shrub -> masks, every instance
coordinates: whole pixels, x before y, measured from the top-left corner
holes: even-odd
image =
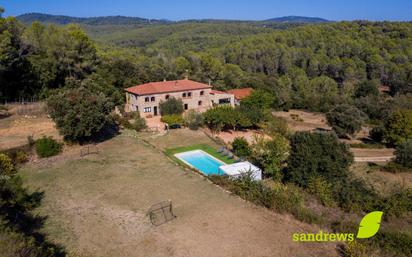
[[[147,127],[146,122],[146,120],[144,118],[140,117],[140,113],[139,112],[135,112],[133,116],[133,123],[131,124],[131,128],[139,132]]]
[[[275,135],[271,139],[267,139],[263,137],[264,136],[255,138],[255,143],[251,147],[251,158],[255,164],[263,169],[263,174],[267,177],[271,177],[276,180],[281,180],[283,176],[281,172],[282,168],[282,165],[287,158],[287,156],[289,149],[289,145],[287,139],[280,135]]]
[[[43,137],[43,138],[36,140],[36,141],[35,145],[37,154],[42,158],[54,156],[60,153],[62,149],[62,144],[58,142],[51,137]]]
[[[99,94],[94,93],[88,89],[81,87],[80,88],[66,89],[53,95],[48,99],[47,103],[50,115],[55,122],[58,129],[65,138],[72,141],[81,141],[95,136],[103,129],[105,125],[109,124],[113,120],[108,116],[114,107],[113,103],[101,93]]]
[[[27,162],[28,158],[28,157],[27,153],[21,150],[18,150],[15,155],[14,158],[15,163],[18,164]]]
[[[395,231],[396,232],[388,231],[381,231],[375,235],[372,239],[374,244],[377,244],[383,251],[385,253],[391,256],[403,257],[412,256],[412,236],[406,233]]]
[[[381,200],[379,204],[379,210],[381,210],[387,214],[385,215],[391,216],[400,217],[409,212],[412,211],[412,189],[398,189],[390,194],[390,195],[382,199]]]
[[[184,121],[186,126],[190,128],[189,129],[193,130],[197,130],[198,128],[202,126],[203,122],[203,118],[202,114],[193,110],[189,110],[184,116]]]
[[[308,189],[309,193],[316,195],[324,206],[330,206],[334,205],[334,203],[332,191],[332,184],[328,182],[323,178],[319,176],[314,176],[316,177],[311,177],[308,182]]]
[[[396,155],[395,162],[403,166],[408,168],[412,168],[412,139],[410,139],[399,145],[397,147],[395,151],[395,157]]]
[[[5,154],[0,154],[0,176],[10,176],[15,174],[16,172],[13,162],[11,158]]]
[[[389,161],[384,167],[383,165],[383,170],[387,172],[394,173],[411,172],[412,170],[412,169],[404,166],[393,161]]]
[[[386,142],[390,145],[394,145],[395,146],[400,144],[407,140],[412,138],[412,110],[400,110],[395,112],[385,121],[384,128],[384,138]]]
[[[348,177],[350,178],[343,178],[340,180],[334,181],[332,189],[333,194],[333,198],[338,204],[342,208],[347,211],[358,212],[362,211],[369,212],[375,210],[375,208],[380,210],[379,206],[380,196],[372,189],[366,185],[364,181],[356,178]]]
[[[343,143],[339,142],[338,138],[333,133],[322,133],[296,132],[291,138],[291,146],[287,170],[285,177],[286,180],[293,182],[301,186],[307,186],[309,179],[314,176],[321,176],[331,183],[336,180],[342,179],[348,177],[348,169],[353,160],[353,155],[349,150],[348,146]]]
[[[173,114],[179,115],[183,113],[184,111],[183,103],[181,99],[177,99],[173,97],[170,97],[168,100],[160,102],[159,106],[161,115],[163,116],[166,115],[175,115]]]
[[[243,137],[237,137],[233,140],[232,145],[232,147],[235,154],[236,155],[240,157],[249,157],[251,153],[250,147],[248,141]]]
[[[384,127],[382,126],[377,126],[370,130],[369,134],[372,140],[376,142],[382,142],[384,135]]]
[[[353,135],[361,129],[362,124],[366,121],[367,117],[364,113],[355,107],[347,104],[343,104],[336,107],[329,112],[328,112],[326,116],[328,123],[340,137],[344,137],[348,135]]]
[[[320,223],[321,217],[313,213],[309,210],[303,208],[303,202],[304,198],[302,192],[296,186],[290,185],[285,185],[281,183],[275,183],[272,188],[265,185],[260,181],[253,181],[250,176],[245,176],[235,179],[219,176],[210,176],[212,181],[244,199],[252,202],[258,205],[271,209],[273,209],[281,213],[286,212],[290,213],[300,220],[309,223]]]
[[[177,125],[181,125],[185,122],[184,121],[181,115],[177,114],[174,114],[170,115],[166,115],[162,116],[161,121],[168,124],[170,126]]]
[[[368,257],[370,256],[367,250],[367,246],[356,240],[355,241],[349,242],[347,244],[344,248],[344,249],[343,253],[345,257]]]

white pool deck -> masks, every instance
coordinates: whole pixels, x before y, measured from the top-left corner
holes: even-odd
[[[256,180],[262,180],[262,172],[260,169],[249,162],[245,161],[246,162],[241,162],[228,165],[224,165],[219,167],[219,170],[223,171],[226,174],[233,177],[238,177],[247,173],[250,172],[253,179]]]

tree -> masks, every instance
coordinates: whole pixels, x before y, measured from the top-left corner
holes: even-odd
[[[353,161],[353,155],[346,144],[339,142],[338,138],[333,133],[322,133],[298,132],[292,136],[290,143],[291,146],[290,153],[287,163],[288,163],[287,171],[284,178],[301,186],[307,186],[310,179],[318,176],[323,178],[330,182],[337,181],[347,178],[349,173],[348,170]]]
[[[412,110],[403,109],[405,110],[400,110],[393,112],[390,116],[385,122],[384,127],[384,131],[383,136],[385,141],[389,144],[393,146],[399,145],[407,140],[412,138]]]
[[[83,87],[79,88],[60,90],[48,98],[47,103],[50,115],[55,122],[60,133],[68,140],[77,141],[81,141],[86,139],[90,139],[102,130],[104,126],[110,124],[111,120],[108,115],[113,110],[114,104],[101,93],[95,93]]]
[[[363,82],[358,85],[355,92],[355,95],[358,99],[359,97],[374,96],[378,96],[379,94],[378,85],[379,87],[379,81],[375,80],[369,80]]]
[[[334,104],[338,95],[338,85],[334,80],[329,77],[325,76],[319,76],[321,77],[316,77],[310,81],[309,85],[309,89],[306,96],[304,101],[307,108],[319,111],[323,111],[328,110],[330,106]]]
[[[230,106],[224,105],[226,106],[218,106],[208,110],[203,114],[205,124],[214,132],[218,132],[222,130],[232,129],[235,130],[238,128],[246,128],[252,126],[252,124],[248,117],[238,110]]]
[[[352,136],[361,129],[362,124],[366,121],[367,115],[355,107],[351,105],[343,104],[336,107],[326,114],[326,116],[328,123],[340,137],[345,137],[348,135]]]
[[[236,156],[241,157],[249,157],[251,152],[251,150],[248,141],[243,137],[237,137],[233,140],[232,144],[232,148]]]
[[[159,106],[160,108],[160,112],[162,116],[165,115],[171,115],[175,114],[179,115],[183,113],[184,111],[183,101],[181,99],[173,98],[175,97],[170,97],[168,100],[160,102]]]
[[[275,102],[276,102],[276,97],[272,94],[266,91],[259,89],[261,90],[254,90],[251,94],[251,95],[241,101],[241,106],[243,106],[246,108],[267,109],[268,109],[273,107]]]
[[[268,139],[263,136],[257,137],[255,139],[255,143],[251,147],[251,157],[254,163],[263,170],[263,174],[268,177],[271,177],[276,180],[280,180],[282,177],[281,171],[283,162],[287,159],[289,149],[289,145],[287,139],[280,135],[272,136],[272,139]]]
[[[1,19],[3,12],[4,14],[5,9],[4,8],[0,6],[0,17]]]
[[[412,140],[408,140],[397,146],[397,147],[395,151],[395,157],[396,155],[395,162],[403,166],[408,168],[412,168]]]
[[[234,109],[230,106],[218,106],[213,108],[206,111],[203,115],[205,124],[213,131],[218,132],[224,129],[230,129],[236,126],[236,114]]]
[[[194,110],[189,110],[184,116],[185,125],[189,127],[189,129],[193,130],[197,130],[198,128],[202,126],[203,122],[203,117],[201,113],[197,112]]]

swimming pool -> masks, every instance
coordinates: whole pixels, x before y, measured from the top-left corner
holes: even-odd
[[[192,151],[176,154],[175,153],[175,157],[176,157],[191,167],[196,169],[206,175],[221,175],[222,171],[219,172],[219,167],[226,164],[207,153],[201,150],[194,150],[196,151]]]

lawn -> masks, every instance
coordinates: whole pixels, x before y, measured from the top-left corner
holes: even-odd
[[[214,148],[208,145],[204,144],[198,144],[196,145],[186,146],[182,147],[167,149],[165,151],[166,155],[170,157],[172,159],[180,164],[184,164],[183,162],[174,156],[175,154],[185,152],[197,150],[202,150],[207,153],[227,164],[233,164],[235,159],[231,159],[224,155],[220,153]]]
[[[26,186],[31,190],[44,191],[44,199],[37,213],[47,217],[44,230],[52,241],[63,245],[72,256],[168,256],[337,256],[334,243],[323,244],[297,243],[292,241],[291,234],[298,232],[317,232],[320,228],[299,222],[290,216],[279,214],[256,206],[231,195],[194,172],[185,170],[175,165],[160,151],[131,136],[131,133],[124,133],[112,139],[98,145],[101,154],[79,158],[78,153],[70,157],[66,151],[61,157],[45,166],[30,163],[23,167],[21,172]],[[157,147],[174,148],[193,145],[192,143],[205,144],[217,149],[218,145],[200,132],[181,130],[159,137],[145,135],[150,142]],[[172,200],[177,219],[158,227],[152,226],[146,214],[152,204],[168,199]]]

